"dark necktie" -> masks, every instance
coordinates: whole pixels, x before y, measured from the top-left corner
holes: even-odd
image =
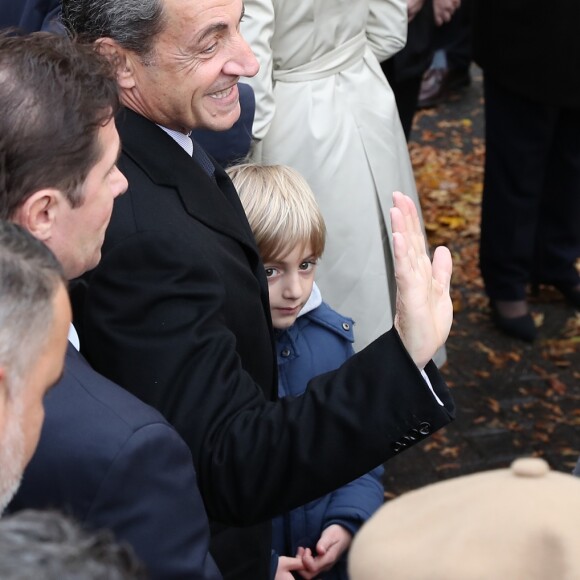
[[[199,164],[206,174],[212,178],[215,182],[215,167],[213,163],[207,154],[201,146],[192,138],[193,147],[192,158]]]

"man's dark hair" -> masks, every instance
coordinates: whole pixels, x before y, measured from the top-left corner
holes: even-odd
[[[90,533],[82,529],[77,523],[57,512],[49,512],[26,510],[0,519],[0,577],[4,580],[139,580],[147,579],[147,574],[129,546],[115,543],[112,533],[106,530]]]
[[[80,38],[85,42],[92,43],[100,38],[107,37],[114,40],[123,47],[139,55],[144,61],[148,60],[153,48],[154,39],[164,28],[163,0],[62,0],[62,20],[65,27],[71,34]]]
[[[100,159],[103,153],[98,137],[100,128],[108,122],[120,107],[115,73],[109,61],[91,47],[77,43],[68,38],[41,32],[23,36],[11,32],[0,34],[0,218],[11,219],[19,206],[34,192],[46,188],[59,189],[75,208],[82,204],[82,185],[91,169]]]

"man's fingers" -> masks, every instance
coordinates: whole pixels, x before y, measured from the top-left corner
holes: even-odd
[[[416,205],[410,197],[398,191],[393,193],[393,206],[400,210],[403,216],[405,225],[405,230],[409,236],[417,254],[424,252],[425,248],[424,238]]]
[[[433,273],[433,277],[443,288],[444,292],[448,292],[452,273],[452,258],[449,249],[443,246],[440,246],[436,248],[433,258],[432,269]]]
[[[403,233],[406,231],[406,227],[404,213],[405,208],[404,203],[403,195],[399,192],[393,192],[393,206],[390,211],[392,224],[392,228],[393,232],[398,232]]]
[[[423,233],[416,206],[411,198],[399,192],[393,192],[393,202],[394,206],[391,210],[391,220],[393,232],[393,239],[397,238],[396,234],[402,235],[396,243],[394,240],[395,256],[398,260],[408,260],[408,265],[411,270],[417,271],[424,266],[423,260],[428,257],[426,253],[425,239]],[[399,273],[401,273],[401,263],[399,263]]]

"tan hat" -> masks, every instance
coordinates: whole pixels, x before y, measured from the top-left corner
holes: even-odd
[[[500,469],[461,477],[434,484],[406,494],[384,505],[361,529],[354,539],[349,555],[349,576],[353,580],[580,580],[580,478],[550,470],[548,465],[543,459],[525,458],[516,460],[509,469]]]

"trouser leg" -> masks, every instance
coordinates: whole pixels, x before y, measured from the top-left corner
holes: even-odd
[[[554,137],[556,114],[548,107],[532,102],[501,87],[486,75],[484,79],[486,126],[486,153],[481,225],[480,264],[487,292],[491,299],[508,300],[519,300],[525,298],[525,286],[530,278],[534,253],[534,245],[544,182],[546,177],[551,144]]]

